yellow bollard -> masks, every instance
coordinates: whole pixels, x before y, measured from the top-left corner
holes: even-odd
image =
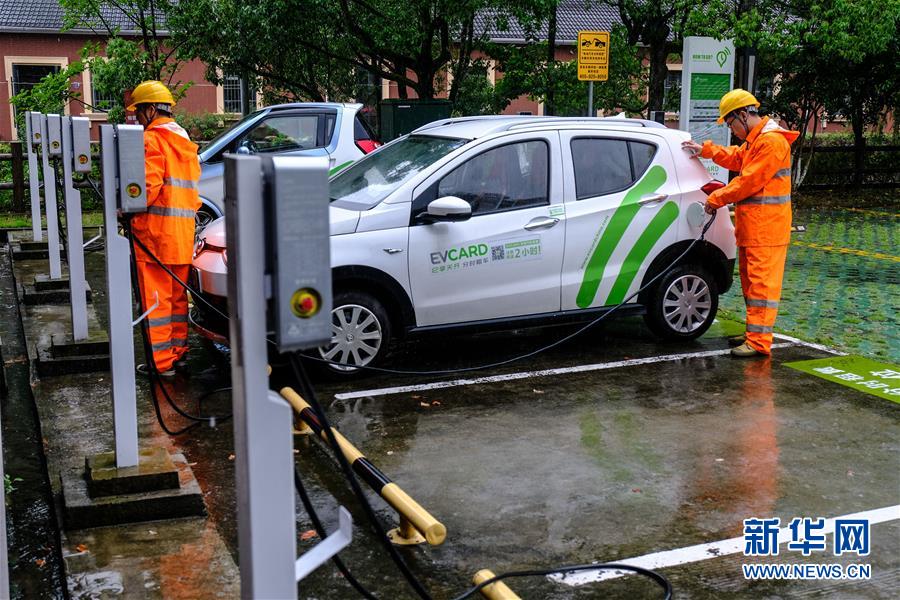
[[[418,544],[424,542],[434,546],[442,544],[446,537],[446,527],[441,523],[378,469],[336,429],[332,428],[332,432],[342,452],[354,471],[358,475],[392,507],[400,515],[400,526],[387,533],[393,544],[402,545]],[[327,433],[317,419],[311,407],[296,391],[289,387],[284,387],[280,393],[300,417],[303,422],[310,426],[315,433],[324,440],[328,440]]]
[[[512,590],[501,581],[497,581],[481,589],[480,593],[489,600],[521,600],[519,596],[515,594]],[[487,569],[482,569],[475,574],[472,581],[476,586],[496,576],[494,573]]]

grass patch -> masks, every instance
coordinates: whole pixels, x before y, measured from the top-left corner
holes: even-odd
[[[32,224],[31,215],[23,214],[5,213],[7,214],[0,214],[0,228],[30,228]],[[102,211],[93,211],[91,212],[86,212],[82,214],[82,222],[84,227],[95,227],[103,224],[104,218]],[[46,218],[42,216],[42,226],[46,227]]]

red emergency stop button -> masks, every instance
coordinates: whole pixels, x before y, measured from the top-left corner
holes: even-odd
[[[319,312],[321,308],[321,300],[320,296],[316,290],[309,288],[303,288],[294,292],[291,299],[291,305],[292,311],[298,318],[310,318]]]
[[[130,197],[134,198],[138,197],[141,193],[141,187],[135,183],[130,183],[126,188],[126,192]]]

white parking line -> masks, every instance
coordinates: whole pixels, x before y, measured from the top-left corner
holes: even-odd
[[[805,341],[798,338],[793,337],[777,333],[775,333],[773,337],[800,345],[829,353],[840,356],[845,356],[848,354],[824,345]]]
[[[442,381],[416,385],[392,387],[335,394],[335,399],[342,400],[398,394],[479,384],[502,382],[523,379],[603,370],[623,367],[725,355],[730,353],[730,349],[723,349],[700,352],[675,354],[577,366],[506,374],[465,379]],[[790,347],[794,343],[773,344],[771,348],[779,348]]]
[[[742,536],[721,541],[654,553],[638,557],[614,561],[618,563],[654,570],[707,560],[733,554],[743,553],[747,541]],[[900,505],[887,507],[826,519],[823,534],[835,533],[835,519],[868,519],[870,525],[887,522],[900,519]],[[587,571],[566,575],[554,575],[549,578],[571,586],[578,586],[633,574],[626,571]],[[792,541],[790,527],[779,529],[778,540],[779,545]]]

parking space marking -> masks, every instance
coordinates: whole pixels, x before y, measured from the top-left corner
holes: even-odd
[[[830,252],[835,252],[845,254],[849,254],[864,257],[895,262],[900,262],[900,256],[896,256],[883,253],[873,252],[863,250],[833,246],[795,240],[791,242],[791,245]]]
[[[778,333],[774,333],[775,338],[791,342],[797,345],[800,345],[818,350],[839,356],[847,356],[848,354],[824,345],[806,341],[801,339]]]
[[[653,570],[693,563],[733,554],[741,554],[747,545],[744,536],[725,540],[654,553],[614,562]],[[887,507],[826,519],[823,534],[834,534],[836,519],[868,519],[870,526],[900,519],[900,505]],[[623,571],[586,571],[565,576],[561,575],[550,576],[550,579],[572,586],[578,586],[633,574]],[[790,528],[785,526],[778,531],[778,546],[792,541]]]
[[[345,400],[369,397],[390,395],[480,384],[503,382],[516,380],[594,371],[696,358],[702,358],[726,355],[730,353],[730,349],[723,349],[699,352],[664,355],[658,356],[576,366],[506,374],[465,379],[448,380],[416,385],[391,387],[335,394],[335,400]],[[773,344],[772,348],[781,348],[793,346],[795,342],[789,343]]]

